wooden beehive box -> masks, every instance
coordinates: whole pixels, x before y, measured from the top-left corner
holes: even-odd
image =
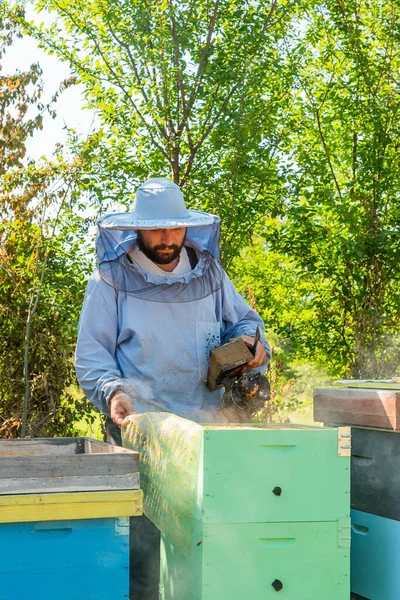
[[[400,558],[400,522],[357,510],[351,510],[352,528],[351,577],[351,588],[354,595],[354,600],[362,600],[366,599],[377,600],[399,600],[400,572],[398,567]]]
[[[238,600],[245,598],[273,600],[277,593],[288,600],[348,600],[350,595],[349,574],[350,548],[349,490],[350,486],[350,428],[339,429],[273,424],[269,425],[204,425],[200,432],[198,482],[194,495],[193,519],[182,518],[182,528],[187,534],[189,545],[180,546],[163,532],[161,546],[161,569],[160,600],[212,600],[216,598]]]
[[[349,518],[340,521],[277,523],[204,524],[196,522],[197,528],[193,533],[191,553],[186,554],[172,544],[166,536],[161,535],[161,567],[160,600],[273,600],[280,597],[289,600],[350,600],[350,583],[349,579],[350,561]]]
[[[0,562],[1,598],[5,600],[68,598],[79,600],[94,598],[98,600],[123,600],[129,597],[129,541],[130,517],[142,515],[143,494],[139,487],[137,453],[86,438],[0,440],[0,545],[3,557]]]
[[[400,494],[400,479],[398,474],[400,466],[400,434],[397,432],[363,428],[353,427],[352,432],[351,489],[351,505],[353,509],[400,521],[400,506],[398,501]]]
[[[138,453],[105,443],[83,437],[75,438],[7,439],[0,440],[0,495],[66,492],[79,492],[125,490],[135,490],[140,488],[138,468]]]
[[[315,388],[314,393],[314,420],[329,425],[350,425],[385,429],[400,431],[400,390],[349,388]]]
[[[307,521],[326,521],[345,515],[349,512],[350,456],[350,432],[345,427],[339,430],[305,426],[272,424],[263,426],[255,425],[204,425],[197,494],[197,508],[193,515],[195,519],[208,523]]]

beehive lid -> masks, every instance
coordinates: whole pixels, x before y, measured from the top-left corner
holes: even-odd
[[[338,388],[315,388],[313,393],[314,407],[314,420],[329,425],[343,426],[342,425],[376,428],[400,431],[400,390],[392,389]]]
[[[140,489],[138,461],[138,453],[89,438],[78,437],[74,438],[13,439],[0,440],[0,495],[65,492],[80,492],[126,490]]]

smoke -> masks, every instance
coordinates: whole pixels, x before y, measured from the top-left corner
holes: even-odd
[[[395,334],[383,334],[369,344],[358,344],[356,348],[356,356],[346,376],[353,378],[368,379],[389,379],[400,375],[400,333]]]

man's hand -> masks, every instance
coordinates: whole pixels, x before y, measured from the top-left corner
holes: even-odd
[[[127,394],[119,390],[112,397],[110,401],[110,410],[111,418],[116,425],[121,426],[123,421],[128,415],[136,412],[133,408],[133,402],[131,397]]]
[[[267,357],[265,349],[262,343],[259,341],[256,348],[256,352],[253,360],[248,363],[245,368],[250,369],[264,365],[266,363]],[[246,335],[241,336],[241,337],[247,345],[251,348],[253,347],[255,339],[254,337]]]

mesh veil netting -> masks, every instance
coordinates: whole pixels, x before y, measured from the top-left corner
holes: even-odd
[[[116,290],[144,300],[156,302],[188,302],[202,299],[222,288],[224,273],[218,261],[219,253],[220,221],[216,216],[212,225],[188,227],[185,244],[194,248],[198,256],[198,262],[195,268],[189,272],[176,278],[160,275],[148,274],[140,267],[130,261],[127,255],[129,250],[136,242],[137,235],[131,226],[121,225],[118,214],[105,217],[99,222],[96,241],[96,248],[99,272],[102,279]]]

